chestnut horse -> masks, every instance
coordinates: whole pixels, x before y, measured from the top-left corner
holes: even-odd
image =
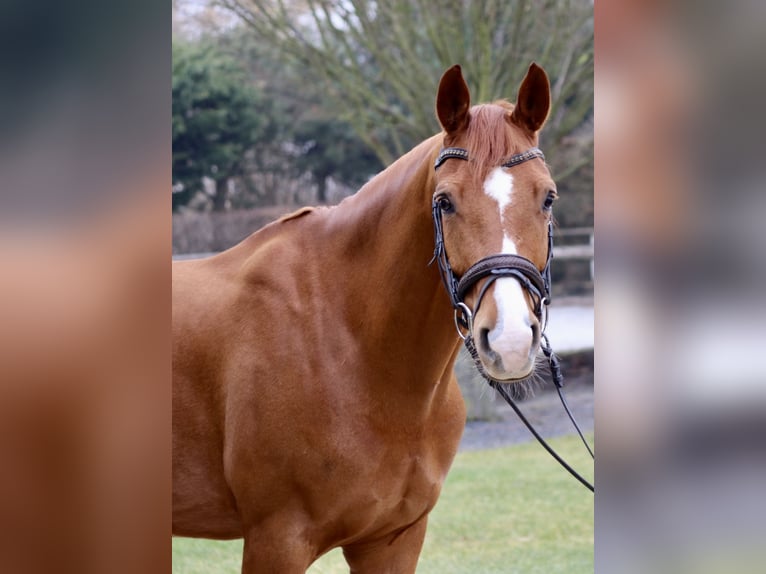
[[[542,271],[547,261],[547,232],[555,187],[546,165],[538,156],[514,167],[501,167],[506,158],[534,147],[550,106],[549,81],[543,69],[532,63],[521,85],[515,106],[505,101],[471,107],[469,91],[458,65],[447,70],[440,81],[435,107],[443,132],[424,141],[366,184],[359,192],[332,208],[305,208],[268,225],[229,250],[208,259],[173,264],[173,534],[183,536],[225,539],[245,537],[242,572],[302,573],[324,552],[341,546],[352,573],[414,573],[424,538],[427,521],[457,450],[465,420],[465,407],[452,370],[461,342],[454,328],[452,305],[432,258],[434,250],[433,204],[440,209],[444,243],[457,276],[483,257],[498,253],[519,253]],[[480,360],[492,377],[510,383],[530,376],[539,346],[541,327],[531,299],[514,276],[492,281],[473,320]],[[451,145],[468,151],[469,161],[448,159],[435,171],[436,155]],[[468,305],[475,303],[482,280],[464,298]]]

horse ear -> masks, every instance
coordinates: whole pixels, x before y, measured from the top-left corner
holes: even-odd
[[[470,92],[463,77],[460,65],[454,65],[445,72],[440,80],[436,102],[436,108],[437,116],[441,125],[448,134],[453,134],[465,127],[468,121],[468,112],[470,105]]]
[[[512,121],[521,127],[535,133],[541,129],[547,118],[550,108],[550,85],[546,72],[534,62],[530,66],[525,77],[520,86],[516,104],[511,116]]]

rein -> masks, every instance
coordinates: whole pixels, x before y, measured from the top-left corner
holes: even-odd
[[[514,277],[531,297],[534,304],[534,312],[541,324],[541,348],[546,358],[557,393],[567,414],[592,458],[594,455],[572,413],[563,394],[563,377],[558,356],[552,350],[545,332],[547,324],[547,307],[550,302],[550,267],[553,254],[553,237],[552,222],[548,222],[548,255],[542,274],[530,260],[516,254],[497,254],[486,257],[475,263],[458,279],[452,270],[446,251],[442,226],[442,212],[435,197],[432,206],[432,212],[435,235],[435,249],[432,261],[436,261],[443,282],[455,311],[455,326],[478,371],[511,407],[522,422],[548,453],[589,490],[594,493],[594,486],[569,465],[542,437],[524,415],[506,389],[504,383],[495,379],[488,374],[480,360],[473,336],[473,320],[490,285],[502,277]],[[468,151],[462,148],[448,147],[441,150],[434,164],[435,171],[448,159],[470,160]],[[545,159],[542,151],[535,147],[522,153],[516,154],[503,163],[502,167],[510,168],[535,158]],[[484,278],[488,278],[481,289],[473,311],[464,301],[466,295],[477,282]]]

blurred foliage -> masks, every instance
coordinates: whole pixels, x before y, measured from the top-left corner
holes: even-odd
[[[317,186],[317,200],[323,203],[327,201],[326,183],[331,176],[355,188],[361,186],[369,175],[383,169],[380,161],[373,151],[361,142],[349,124],[345,122],[340,122],[326,112],[327,110],[317,106],[306,110],[302,119],[295,127],[294,141],[301,151],[301,165],[310,172]]]
[[[258,140],[269,137],[270,127],[267,115],[258,112],[266,103],[248,83],[245,69],[216,49],[212,43],[204,41],[197,43],[173,42],[172,103],[173,185],[181,185],[181,190],[173,194],[173,208],[188,202],[195,192],[202,190],[204,176],[216,182],[216,193],[213,200],[214,210],[221,211],[225,205],[227,183],[230,178],[243,174],[245,152]]]
[[[281,62],[271,47],[236,28],[223,33],[173,41],[173,206],[176,211],[204,191],[203,177],[216,183],[211,201],[196,202],[196,206],[221,211],[227,206],[243,207],[312,201],[327,202],[327,181],[332,178],[342,185],[355,188],[381,168],[380,160],[359,139],[348,123],[339,120],[323,100],[321,87],[306,82],[299,68]],[[311,198],[302,193],[308,180],[314,192]],[[230,180],[235,180],[234,193],[230,193]]]

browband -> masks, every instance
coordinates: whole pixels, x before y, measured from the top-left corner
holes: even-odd
[[[544,153],[536,146],[524,152],[513,155],[505,162],[501,164],[501,167],[509,168],[535,158],[539,158],[545,161]],[[469,160],[469,155],[467,150],[463,148],[453,147],[448,147],[441,150],[434,164],[434,169],[438,169],[446,160],[452,158],[464,160]]]

